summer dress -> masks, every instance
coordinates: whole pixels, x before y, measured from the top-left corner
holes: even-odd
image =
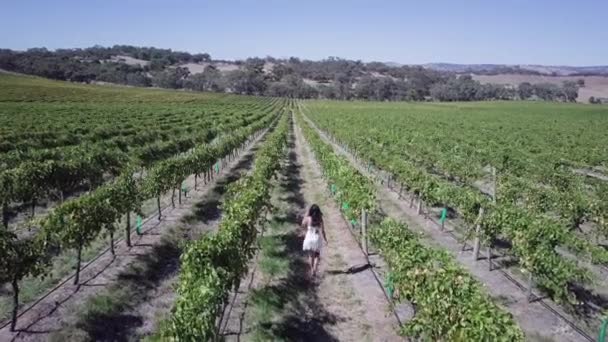
[[[320,252],[322,244],[320,236],[320,228],[313,226],[309,224],[307,228],[307,232],[303,244],[303,251],[309,251]]]

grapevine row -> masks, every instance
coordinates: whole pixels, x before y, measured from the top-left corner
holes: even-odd
[[[253,244],[257,235],[257,227],[261,220],[265,219],[264,213],[270,199],[270,179],[280,167],[280,159],[284,156],[290,122],[288,115],[283,115],[275,130],[256,154],[253,174],[241,179],[229,187],[223,209],[224,211],[217,233],[205,236],[188,246],[182,256],[177,300],[167,328],[160,333],[166,339],[189,341],[206,341],[218,339],[218,319],[232,289],[238,289],[241,278],[247,270],[247,264],[254,252]]]
[[[397,182],[403,184],[405,190],[410,191],[418,196],[429,205],[435,205],[456,209],[470,227],[481,225],[481,238],[484,243],[491,247],[496,238],[503,236],[513,243],[511,253],[517,257],[521,266],[525,271],[533,273],[535,283],[558,301],[575,301],[568,285],[574,282],[584,282],[590,280],[590,274],[580,267],[572,259],[562,256],[555,247],[563,245],[577,246],[578,250],[592,251],[596,257],[595,262],[604,262],[606,253],[575,236],[566,228],[550,218],[527,211],[516,204],[500,201],[494,202],[476,189],[454,182],[421,169],[406,159],[397,158],[383,149],[382,145],[370,144],[366,137],[345,129],[340,129],[333,125],[331,135],[339,138],[354,150],[357,155],[372,165],[377,165],[391,174]],[[480,208],[484,208],[484,215],[479,219]],[[474,232],[470,229],[469,236]],[[386,140],[383,144],[390,142]]]
[[[494,304],[476,280],[460,267],[448,253],[424,246],[405,224],[399,223],[391,219],[387,219],[379,224],[372,222],[371,232],[372,240],[388,263],[398,295],[397,300],[406,300],[414,304],[416,311],[414,318],[403,326],[401,331],[403,335],[425,340],[474,340],[523,341],[523,334],[510,315]],[[375,201],[374,187],[369,179],[357,171],[345,157],[336,155],[332,147],[325,143],[316,131],[300,115],[299,120],[305,136],[331,185],[337,186],[336,193],[339,202],[349,202],[348,210],[344,213],[355,219],[360,217],[352,214],[367,210],[375,210]]]
[[[140,211],[141,204],[144,200],[156,197],[158,204],[160,196],[173,188],[179,188],[183,180],[192,174],[208,173],[217,160],[230,156],[255,132],[259,131],[269,123],[272,117],[266,118],[223,137],[212,145],[201,144],[186,154],[179,155],[160,162],[148,171],[143,179],[136,176],[135,169],[129,168],[113,181],[87,194],[65,202],[51,211],[49,215],[39,220],[39,230],[31,236],[19,237],[15,234],[6,230],[2,230],[0,246],[0,283],[11,282],[15,299],[12,328],[15,326],[19,291],[18,282],[26,276],[39,276],[45,273],[57,249],[77,249],[77,262],[75,283],[79,283],[79,275],[82,249],[88,245],[104,232],[111,236],[111,246],[113,251],[113,235],[116,228],[116,222],[124,215]],[[126,235],[129,244],[130,226],[128,221]]]

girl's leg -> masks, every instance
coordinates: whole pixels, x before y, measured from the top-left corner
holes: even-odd
[[[309,275],[312,276],[314,275],[314,264],[315,266],[314,258],[314,254],[312,251],[308,251],[309,257],[309,264],[310,266],[309,271]]]

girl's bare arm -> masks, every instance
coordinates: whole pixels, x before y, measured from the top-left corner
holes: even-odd
[[[327,245],[328,243],[328,241],[326,235],[324,224],[323,220],[321,223],[321,229],[323,237],[326,243]]]
[[[308,216],[304,216],[303,221],[302,219],[301,227],[305,228],[307,226],[308,220],[309,219]]]

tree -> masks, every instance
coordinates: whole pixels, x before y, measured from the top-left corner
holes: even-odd
[[[208,91],[219,92],[224,90],[226,86],[226,81],[223,77],[220,71],[213,65],[210,65],[205,68],[203,72],[189,76],[185,81],[184,87],[190,89],[200,91]]]
[[[261,95],[265,92],[267,85],[264,79],[263,73],[258,70],[260,69],[252,68],[247,68],[249,69],[231,71],[227,76],[229,88],[236,93],[250,95]]]
[[[534,95],[534,87],[528,82],[524,82],[519,84],[517,91],[518,95],[521,100],[525,100],[529,98],[533,95]]]
[[[578,96],[578,92],[579,88],[576,82],[572,81],[564,81],[562,85],[563,94],[565,98],[565,101],[570,102],[575,102]]]
[[[155,73],[152,78],[152,84],[157,87],[163,88],[176,89],[183,87],[183,79],[188,76],[189,72],[188,68],[176,67],[178,68],[169,69],[159,72]]]
[[[539,83],[533,85],[534,93],[535,95],[544,100],[548,100],[549,101],[558,99],[563,93],[559,86],[551,83]]]

